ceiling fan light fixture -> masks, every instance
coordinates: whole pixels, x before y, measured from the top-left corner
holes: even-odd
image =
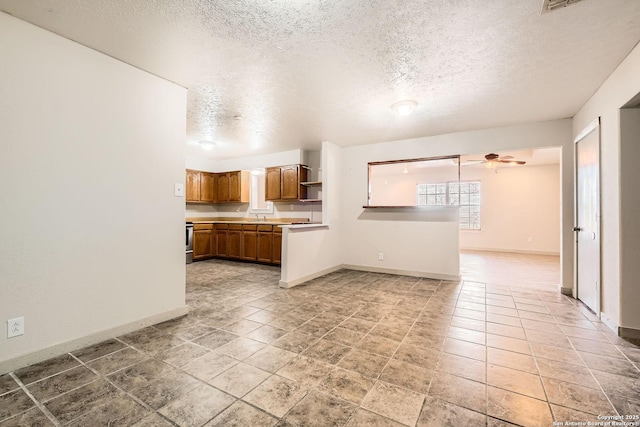
[[[204,141],[199,141],[199,143],[202,149],[208,151],[213,150],[214,146],[215,148],[215,143],[211,141],[202,140]]]
[[[412,100],[403,100],[392,104],[391,108],[395,111],[397,115],[402,116],[407,116],[411,114],[414,110],[417,105],[417,102]]]

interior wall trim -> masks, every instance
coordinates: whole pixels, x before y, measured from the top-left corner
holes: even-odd
[[[188,314],[189,310],[189,306],[186,305],[170,310],[148,317],[131,322],[86,336],[62,343],[0,362],[0,375],[17,370],[26,366],[41,362],[60,355],[71,352],[96,343],[132,332],[142,328],[179,317]]]

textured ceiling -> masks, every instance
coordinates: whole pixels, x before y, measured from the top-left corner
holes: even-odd
[[[572,117],[640,40],[640,0],[585,0],[553,12],[541,14],[542,0],[224,0],[0,0],[1,10],[187,87],[188,105],[187,154],[219,159],[299,148],[318,149],[322,139],[346,146],[536,121]],[[413,116],[397,118],[389,106],[402,98],[419,102]],[[218,144],[212,152],[205,152],[193,142],[208,139]]]

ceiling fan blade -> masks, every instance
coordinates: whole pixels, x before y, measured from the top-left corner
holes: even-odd
[[[471,166],[485,163],[485,161],[477,160],[468,160],[464,162],[466,163],[461,164],[462,167],[469,166]]]
[[[526,164],[526,161],[512,160],[508,160],[498,159],[498,162],[508,164],[515,164],[522,165]]]
[[[506,156],[500,156],[500,159],[506,160],[511,159],[513,159],[513,156],[508,155]]]

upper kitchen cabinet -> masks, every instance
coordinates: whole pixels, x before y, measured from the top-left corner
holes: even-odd
[[[214,203],[214,174],[210,173],[193,170],[186,170],[186,202],[197,202]]]
[[[186,170],[186,202],[213,203],[227,203],[231,202],[240,203],[249,203],[250,176],[248,171],[234,171],[230,172],[214,173],[192,170]]]
[[[233,171],[229,172],[219,173],[215,174],[216,180],[216,203],[236,202],[243,203],[249,203],[249,196],[250,178],[249,171]]]
[[[306,199],[307,193],[307,188],[302,183],[307,181],[308,167],[303,165],[289,165],[276,167],[266,168],[265,191],[265,199],[271,201],[294,201]]]

